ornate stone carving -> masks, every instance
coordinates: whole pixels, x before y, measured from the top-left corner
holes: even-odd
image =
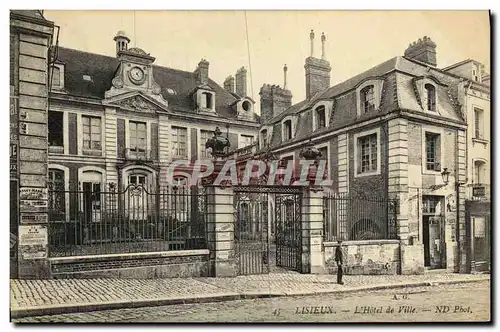
[[[113,78],[112,83],[113,87],[117,88],[118,89],[122,88],[124,84],[124,82],[122,78],[123,69],[123,65],[120,65],[119,69],[117,72],[115,77]]]
[[[153,80],[152,87],[152,93],[156,95],[160,95],[161,91],[161,87],[155,82]]]
[[[139,96],[134,96],[134,97],[116,102],[116,104],[122,107],[138,111],[147,112],[156,112],[159,108],[153,104],[147,101],[143,98]]]

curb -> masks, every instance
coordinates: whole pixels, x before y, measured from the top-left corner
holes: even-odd
[[[327,294],[337,294],[390,289],[424,287],[431,286],[461,284],[490,281],[490,278],[480,279],[468,279],[445,281],[431,281],[407,283],[366,286],[327,291],[291,293],[290,294],[284,293],[257,294],[253,293],[230,293],[219,295],[211,295],[198,297],[178,298],[168,298],[137,300],[132,300],[94,303],[61,305],[53,306],[27,308],[19,309],[10,311],[10,319],[39,316],[78,313],[104,310],[123,309],[172,305],[181,304],[186,304],[205,303],[265,298],[288,297],[305,296]]]

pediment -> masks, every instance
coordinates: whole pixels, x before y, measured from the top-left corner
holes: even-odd
[[[139,93],[135,94],[126,96],[118,96],[106,102],[107,105],[117,107],[125,110],[143,113],[155,114],[159,112],[168,112],[167,105],[163,105],[155,100],[153,100]]]

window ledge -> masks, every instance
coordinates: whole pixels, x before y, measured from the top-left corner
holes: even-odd
[[[380,171],[369,171],[371,172],[366,172],[355,174],[355,178],[361,177],[372,176],[379,175],[381,174]]]
[[[48,152],[51,153],[64,154],[64,147],[62,146],[49,146],[48,148]]]
[[[439,170],[441,171],[436,171],[424,169],[422,172],[422,174],[427,175],[434,175],[438,176],[437,175],[441,176],[441,172],[443,171]]]
[[[485,145],[488,144],[488,140],[487,140],[480,138],[472,138],[472,141],[475,143],[480,143]]]
[[[84,155],[101,156],[102,156],[102,150],[83,149],[82,150],[82,154]]]

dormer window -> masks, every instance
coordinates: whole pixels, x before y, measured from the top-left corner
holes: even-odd
[[[363,113],[367,113],[375,110],[375,100],[374,87],[373,85],[369,85],[362,89],[360,93],[361,101],[361,105]]]
[[[199,110],[204,111],[215,112],[215,94],[207,85],[206,89],[205,87],[199,87],[195,95],[195,100],[196,106]]]
[[[316,124],[316,129],[320,129],[326,127],[326,110],[325,106],[320,106],[315,110]]]
[[[58,90],[60,90],[64,88],[64,66],[61,64],[56,64],[52,66],[49,74],[51,75],[51,89]]]
[[[247,112],[250,112],[252,109],[252,105],[248,100],[244,100],[246,101],[243,101],[242,106],[243,110]]]
[[[425,84],[424,89],[425,87],[424,98],[425,98],[424,103],[426,110],[431,111],[436,111],[436,91],[435,87],[431,84]]]
[[[265,129],[261,131],[261,148],[267,147],[268,145],[268,133],[267,129]]]
[[[288,140],[292,139],[292,122],[291,120],[287,120],[283,123],[284,129],[283,127],[284,136],[284,140]]]

